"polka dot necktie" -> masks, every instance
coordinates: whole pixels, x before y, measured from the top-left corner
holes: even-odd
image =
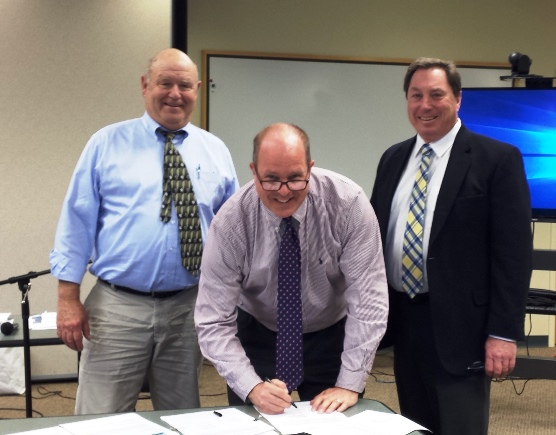
[[[282,380],[287,386],[289,392],[293,391],[303,381],[303,344],[301,290],[301,258],[299,241],[292,223],[292,217],[283,219],[285,230],[281,240],[279,256],[277,310],[277,340],[276,363],[276,378]]]
[[[166,138],[165,146],[163,192],[162,204],[160,218],[166,224],[171,218],[172,200],[177,211],[182,261],[183,266],[194,276],[199,275],[202,251],[202,236],[197,203],[187,169],[180,154],[172,142],[177,133],[160,130]]]
[[[425,204],[427,191],[428,175],[430,165],[432,149],[429,144],[424,144],[421,149],[421,161],[420,165],[411,194],[410,205],[403,243],[402,266],[402,287],[412,299],[422,289],[423,285],[424,262],[423,255],[423,230],[425,223]]]

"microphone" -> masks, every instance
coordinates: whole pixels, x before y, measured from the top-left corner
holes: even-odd
[[[19,325],[18,323],[7,322],[3,322],[0,327],[0,329],[3,335],[11,335],[14,331],[18,329]]]

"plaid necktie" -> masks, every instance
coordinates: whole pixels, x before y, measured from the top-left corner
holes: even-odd
[[[177,133],[160,130],[166,138],[165,147],[163,193],[160,217],[165,224],[171,219],[172,200],[178,216],[182,263],[185,268],[194,276],[199,276],[202,251],[202,236],[197,204],[188,172],[186,166],[172,141]]]
[[[402,261],[402,287],[412,299],[422,289],[423,283],[424,264],[423,255],[423,230],[425,222],[425,206],[428,178],[428,173],[430,165],[432,149],[429,144],[424,144],[421,149],[421,161],[420,165],[411,194],[411,199],[406,227],[404,235]]]
[[[301,292],[301,258],[299,241],[292,223],[292,217],[283,219],[285,230],[281,240],[279,256],[277,308],[277,340],[276,363],[276,378],[282,380],[287,386],[290,393],[303,381],[303,346]]]

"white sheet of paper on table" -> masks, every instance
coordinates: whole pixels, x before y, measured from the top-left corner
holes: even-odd
[[[393,413],[388,413],[370,410],[366,410],[349,418],[350,424],[352,424],[354,428],[365,429],[367,435],[406,435],[414,431],[423,430],[427,430],[425,427],[421,426],[401,415]]]
[[[176,435],[175,432],[149,420],[135,413],[125,413],[112,416],[86,420],[82,421],[63,424],[59,425],[73,435],[120,435],[124,434],[143,435]]]
[[[329,434],[331,429],[335,430],[341,425],[346,423],[347,418],[343,413],[335,412],[329,414],[312,411],[309,400],[304,402],[296,402],[297,408],[293,407],[287,408],[283,414],[273,415],[261,413],[275,428],[283,434],[295,434],[305,432],[315,435],[318,433],[324,433]],[[336,435],[341,432],[335,432]]]
[[[185,434],[190,435],[216,435],[220,434],[233,435],[256,435],[269,433],[276,434],[273,427],[235,408],[225,408],[215,411],[202,411],[161,417],[162,420],[172,427]]]
[[[58,426],[53,427],[49,428],[38,429],[22,432],[12,433],[8,435],[71,435],[71,433],[62,428]]]
[[[57,321],[57,312],[45,312],[41,314],[35,315],[29,317],[29,329],[34,330],[53,330],[57,329],[56,321]]]

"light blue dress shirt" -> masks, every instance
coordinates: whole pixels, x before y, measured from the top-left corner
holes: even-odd
[[[197,284],[198,279],[193,276],[182,266],[179,242],[178,222],[174,206],[171,220],[165,225],[160,218],[163,178],[164,138],[158,130],[160,126],[146,112],[142,117],[107,126],[93,135],[87,144],[77,164],[66,195],[56,233],[54,248],[50,254],[51,274],[59,279],[80,284],[91,258],[90,273],[111,283],[143,291],[179,289]],[[222,141],[213,135],[189,123],[183,129],[187,134],[178,136],[173,140],[187,167],[199,207],[203,239],[213,218],[222,205],[239,188],[237,177],[229,151]]]

